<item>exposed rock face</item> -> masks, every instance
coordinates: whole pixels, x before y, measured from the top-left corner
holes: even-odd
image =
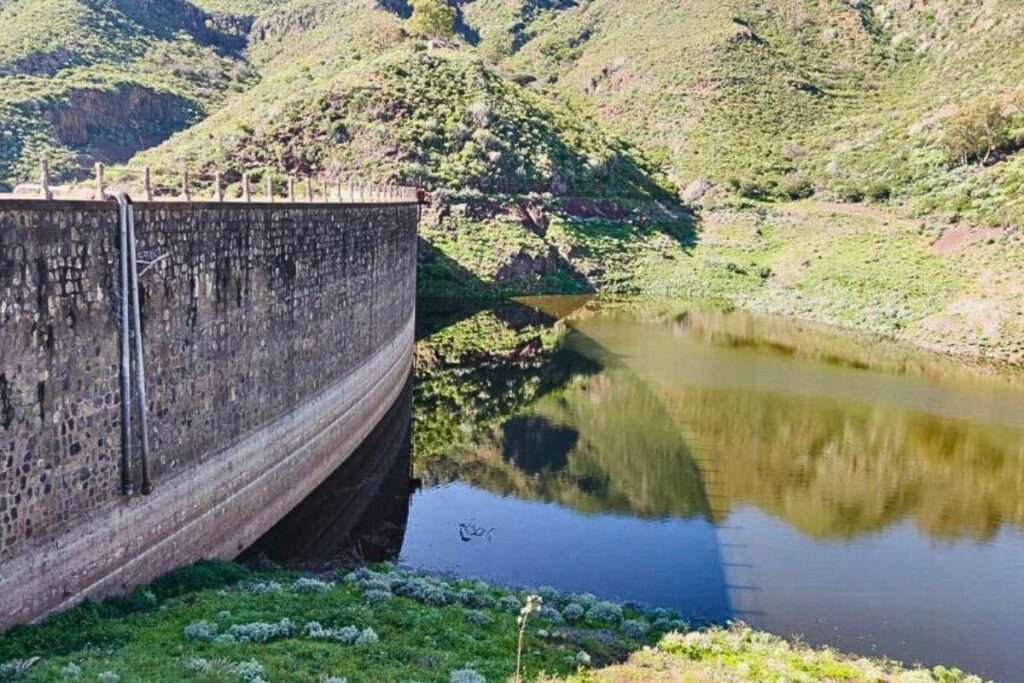
[[[183,0],[114,0],[115,6],[127,15],[147,26],[154,27],[170,32],[183,31],[189,34],[200,44],[211,46],[230,53],[238,53],[247,46],[247,33],[251,25],[251,20],[220,15],[211,15],[190,2]]]
[[[541,237],[546,236],[549,220],[543,206],[539,203],[525,202],[516,205],[515,210],[517,216],[524,226],[533,233]]]
[[[65,101],[43,107],[42,115],[51,125],[55,135],[61,143],[79,151],[89,159],[110,163],[126,161],[136,152],[161,142],[172,133],[193,123],[201,113],[193,102],[172,94],[159,92],[137,85],[124,85],[117,89],[107,91],[91,89],[72,90]]]
[[[551,249],[547,255],[535,256],[522,250],[512,255],[498,271],[495,276],[496,280],[501,281],[516,279],[524,279],[556,273],[560,267],[560,258],[556,250]]]

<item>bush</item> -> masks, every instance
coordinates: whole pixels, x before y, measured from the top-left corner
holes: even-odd
[[[651,628],[646,622],[638,620],[627,620],[622,623],[620,627],[621,633],[626,637],[634,640],[638,640],[644,637]]]
[[[499,608],[504,611],[516,614],[521,610],[522,604],[520,600],[514,596],[509,595],[501,598],[498,604]]]
[[[485,612],[477,610],[465,610],[464,615],[466,620],[470,623],[480,626],[487,626],[492,625],[494,621],[492,617]]]
[[[184,636],[187,640],[194,641],[211,641],[217,636],[218,628],[216,624],[211,623],[204,621],[192,623],[184,627]]]
[[[577,621],[583,617],[585,610],[582,605],[575,603],[571,603],[566,606],[562,613],[563,618],[567,621],[572,622]]]
[[[319,622],[312,621],[306,624],[305,629],[305,633],[306,637],[316,640],[329,640],[345,644],[355,644],[362,634],[358,628],[354,626],[347,626],[339,628],[329,629],[324,628]]]
[[[355,645],[360,646],[365,646],[374,645],[379,642],[379,638],[375,631],[371,628],[367,627],[358,636],[355,641]]]
[[[799,174],[792,174],[785,177],[782,184],[782,190],[783,194],[793,200],[810,198],[814,193],[815,189],[811,181],[807,178]]]
[[[886,184],[879,182],[872,182],[866,189],[865,194],[871,201],[878,202],[884,202],[889,200],[891,196],[891,188]]]
[[[472,669],[463,669],[450,672],[449,679],[449,683],[486,683],[486,679],[481,675]]]
[[[964,165],[975,162],[986,164],[996,152],[1014,142],[1011,132],[1012,117],[1006,114],[1007,104],[1002,98],[994,96],[978,98],[964,107],[948,121],[944,128],[942,143],[949,163]]]
[[[839,187],[836,191],[837,196],[841,201],[849,203],[858,203],[864,201],[864,192],[858,185],[848,184]]]
[[[332,584],[313,578],[302,577],[296,580],[293,586],[293,591],[300,593],[320,593],[325,592],[331,588]]]
[[[589,609],[586,615],[587,620],[591,622],[603,622],[618,623],[622,621],[623,616],[622,609],[620,606],[610,602],[599,602]]]
[[[247,643],[264,643],[272,640],[290,637],[296,628],[292,621],[285,618],[275,623],[256,622],[231,626],[226,632],[240,642]]]

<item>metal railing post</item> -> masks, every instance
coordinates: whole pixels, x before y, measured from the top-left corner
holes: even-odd
[[[49,186],[50,181],[48,163],[46,159],[42,159],[40,162],[40,181],[43,198],[47,200],[52,200],[53,196]]]
[[[105,197],[104,168],[102,162],[96,162],[95,166],[96,184],[96,199],[102,201]]]

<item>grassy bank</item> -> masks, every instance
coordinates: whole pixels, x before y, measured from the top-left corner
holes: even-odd
[[[687,229],[654,216],[618,221],[598,216],[567,221],[552,213],[545,241],[504,248],[482,247],[472,230],[438,231],[427,221],[420,231],[435,247],[421,265],[420,291],[433,296],[501,296],[512,283],[523,293],[558,293],[589,291],[615,296],[701,301],[826,324],[885,337],[969,361],[1016,367],[1024,366],[1024,311],[1019,302],[1023,293],[1024,237],[1017,229],[969,227],[915,219],[878,205],[842,204],[811,200],[781,203],[710,203]],[[527,255],[537,261],[550,250],[563,258],[557,274],[571,273],[574,286],[563,289],[552,275],[503,282],[498,264]],[[647,240],[640,249],[628,225],[643,225]]]
[[[881,681],[954,683],[980,680],[945,668],[906,670],[895,663],[847,657],[829,650],[814,650],[739,626],[691,631],[671,611],[610,603],[588,594],[564,594],[549,588],[514,590],[475,581],[448,580],[385,566],[309,577],[278,570],[254,571],[228,563],[203,563],[171,574],[125,598],[81,606],[37,626],[15,629],[0,638],[0,680],[35,681],[264,681],[448,681],[463,683],[507,680],[515,675],[518,619],[529,595],[539,595],[544,603],[527,617],[522,658],[524,680],[622,681],[641,680],[706,681]]]

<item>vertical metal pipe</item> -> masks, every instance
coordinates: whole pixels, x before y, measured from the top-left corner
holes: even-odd
[[[140,406],[139,416],[142,442],[141,447],[142,493],[149,496],[153,487],[150,479],[149,464],[148,412],[141,318],[141,304],[139,296],[138,264],[136,250],[136,241],[133,206],[128,199],[125,206],[127,221],[128,267],[130,278],[130,290],[132,297],[132,333],[135,355],[134,360],[136,385]]]
[[[131,469],[131,391],[130,362],[131,354],[130,343],[128,257],[128,233],[127,202],[119,195],[113,198],[118,202],[119,216],[119,264],[121,303],[120,301],[121,355],[120,361],[121,369],[120,383],[121,391],[121,455],[122,493],[129,497],[134,491],[134,481]]]

